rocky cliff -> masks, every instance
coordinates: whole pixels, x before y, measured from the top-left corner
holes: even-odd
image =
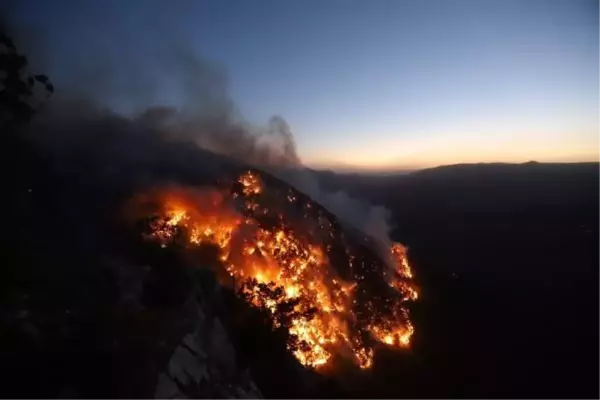
[[[195,291],[195,295],[185,306],[192,322],[190,331],[184,335],[173,351],[164,369],[158,376],[154,397],[162,399],[167,398],[262,398],[262,394],[253,381],[248,370],[242,370],[237,364],[236,353],[227,333],[219,317],[215,314],[213,306],[217,300],[219,291],[217,287],[213,287],[213,293],[209,293],[198,286]]]

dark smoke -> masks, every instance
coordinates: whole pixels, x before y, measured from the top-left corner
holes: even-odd
[[[79,157],[97,165],[99,169],[112,174],[146,162],[160,152],[161,142],[193,143],[203,149],[264,169],[285,180],[323,205],[343,220],[387,245],[389,241],[389,214],[387,210],[350,197],[342,192],[330,193],[323,190],[314,174],[305,168],[297,152],[293,135],[285,120],[278,116],[271,117],[266,126],[254,126],[242,118],[229,94],[229,82],[223,68],[196,55],[189,37],[176,29],[178,15],[186,12],[184,3],[178,3],[160,16],[148,15],[146,23],[151,43],[124,34],[118,43],[107,43],[102,26],[116,31],[126,32],[127,17],[105,10],[87,11],[90,20],[73,17],[73,26],[61,47],[72,49],[67,58],[57,51],[57,44],[44,42],[32,26],[12,21],[8,25],[21,51],[29,56],[33,68],[51,75],[57,92],[38,114],[31,125],[28,134],[34,141],[53,154],[69,157]],[[185,164],[187,158],[180,154],[171,154],[168,161],[182,168],[198,168],[198,164]],[[97,35],[80,38],[77,33],[82,24],[98,24]],[[64,12],[85,14],[82,4],[74,4]],[[175,99],[161,98],[161,94],[176,92]],[[201,167],[211,171],[217,168],[206,161]],[[150,182],[153,178],[150,174],[140,178]]]

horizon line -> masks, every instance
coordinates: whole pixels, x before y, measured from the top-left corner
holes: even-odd
[[[532,160],[521,162],[493,161],[471,162],[460,162],[417,167],[403,166],[384,168],[368,168],[357,166],[340,166],[312,165],[306,162],[303,167],[313,170],[323,172],[343,173],[366,174],[375,174],[380,175],[385,174],[408,173],[422,170],[462,165],[489,165],[500,164],[504,165],[549,164],[600,164],[600,159],[594,160],[568,161],[542,161]]]

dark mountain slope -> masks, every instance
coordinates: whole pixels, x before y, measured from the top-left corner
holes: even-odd
[[[362,195],[391,209],[396,228],[392,236],[409,247],[409,254],[421,286],[421,298],[414,312],[416,330],[421,333],[415,338],[414,349],[426,366],[427,382],[439,382],[431,396],[506,397],[598,397],[598,266],[599,176],[597,163],[567,164],[529,164],[465,165],[441,167],[402,176],[338,181],[338,188]],[[431,392],[427,384],[414,388],[415,397]],[[383,374],[389,380],[395,375],[384,368]],[[387,386],[385,393],[394,393],[394,388]]]

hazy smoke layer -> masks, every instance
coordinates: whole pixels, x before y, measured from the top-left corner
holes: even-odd
[[[52,151],[71,156],[78,154],[105,169],[119,169],[140,162],[156,153],[147,150],[159,146],[161,141],[193,142],[200,147],[268,170],[304,192],[342,219],[387,245],[389,241],[388,211],[381,207],[374,207],[363,201],[350,198],[343,192],[329,193],[321,189],[317,179],[312,172],[304,168],[298,155],[291,130],[283,118],[276,116],[271,118],[265,126],[254,126],[242,119],[230,97],[227,77],[222,68],[198,57],[188,37],[173,28],[179,12],[186,12],[180,7],[172,7],[163,17],[149,16],[147,27],[151,32],[137,38],[124,37],[118,42],[106,43],[105,30],[99,28],[108,26],[117,31],[123,29],[128,19],[120,14],[102,12],[89,21],[73,20],[73,27],[62,43],[50,43],[41,40],[39,33],[18,22],[8,23],[21,51],[29,57],[35,71],[49,74],[56,88],[56,93],[36,117],[29,133],[31,137]],[[83,39],[76,32],[86,27],[81,24],[91,24],[99,30]],[[174,162],[186,159],[180,155],[173,154]]]

